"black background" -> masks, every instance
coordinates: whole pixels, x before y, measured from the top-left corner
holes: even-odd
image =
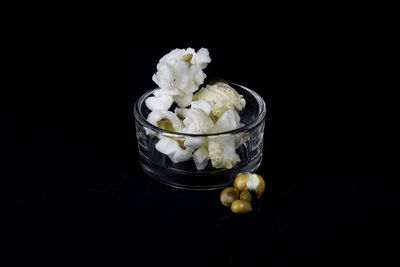
[[[389,229],[395,216],[395,188],[391,178],[398,176],[395,167],[397,163],[394,116],[395,99],[379,74],[382,65],[377,63],[371,36],[369,25],[342,26],[334,25],[278,27],[274,25],[253,31],[222,32],[220,38],[191,36],[184,37],[134,38],[107,30],[85,29],[78,33],[58,34],[58,28],[41,33],[29,31],[12,35],[5,51],[7,67],[1,101],[3,120],[1,146],[4,153],[2,182],[5,225],[3,254],[8,263],[91,264],[110,264],[129,263],[186,265],[233,264],[262,265],[271,263],[332,265],[363,262],[378,263],[393,252],[386,244],[393,241]],[[176,190],[155,181],[142,172],[138,162],[132,109],[135,100],[144,92],[156,86],[151,79],[159,59],[172,48],[209,48],[212,63],[206,69],[207,77],[218,77],[247,86],[260,93],[267,103],[267,112],[263,163],[258,172],[266,178],[267,190],[252,212],[245,215],[234,215],[219,203],[219,191],[199,192]]]

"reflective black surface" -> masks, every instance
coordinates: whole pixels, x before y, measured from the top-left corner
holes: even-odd
[[[7,263],[30,264],[35,263],[66,264],[158,264],[187,265],[234,264],[253,265],[315,263],[320,266],[342,265],[343,261],[353,263],[382,261],[393,249],[384,245],[393,240],[389,232],[395,207],[395,189],[392,178],[398,175],[394,167],[396,160],[386,148],[394,147],[392,125],[387,123],[390,105],[378,106],[392,97],[380,98],[365,64],[362,50],[358,50],[357,40],[348,39],[346,47],[323,39],[317,46],[311,37],[289,39],[276,39],[264,43],[255,41],[250,48],[239,44],[237,48],[215,41],[195,41],[170,42],[144,48],[129,44],[92,42],[52,48],[44,53],[40,64],[35,65],[26,54],[10,50],[11,66],[7,89],[0,101],[4,118],[1,125],[1,149],[5,156],[2,162],[1,197],[5,210],[2,221],[6,221],[3,250]],[[194,192],[170,188],[148,177],[139,166],[132,112],[134,101],[145,91],[154,87],[151,77],[159,58],[174,47],[209,48],[212,62],[206,70],[209,77],[220,77],[249,87],[261,94],[268,104],[268,112],[265,133],[264,159],[259,171],[265,178],[268,187],[262,198],[254,204],[254,211],[246,215],[235,215],[219,203],[219,191]]]

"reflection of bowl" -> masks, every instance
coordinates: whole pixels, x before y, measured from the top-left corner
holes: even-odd
[[[134,113],[140,163],[144,171],[152,177],[168,185],[179,188],[197,190],[204,190],[217,189],[231,184],[238,173],[243,172],[255,172],[261,164],[262,158],[263,140],[266,110],[266,105],[263,99],[255,92],[243,86],[233,83],[229,83],[235,90],[245,98],[246,102],[245,108],[239,112],[241,121],[245,126],[239,128],[228,132],[213,134],[192,134],[173,132],[159,128],[149,123],[146,119],[150,112],[145,104],[145,99],[150,96],[155,89],[147,92],[140,97],[136,102],[134,106]],[[236,138],[247,137],[241,139],[245,142],[236,148],[236,153],[240,156],[241,162],[237,163],[232,169],[217,169],[213,167],[210,161],[206,168],[200,171],[196,169],[193,160],[179,163],[174,163],[165,155],[159,152],[155,148],[155,144],[159,141],[157,135],[167,136],[182,139],[186,137],[227,138]],[[146,127],[148,131],[156,134],[146,135]]]

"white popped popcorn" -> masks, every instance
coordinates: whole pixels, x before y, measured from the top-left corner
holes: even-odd
[[[146,106],[152,111],[160,110],[162,111],[166,111],[170,108],[174,101],[174,100],[171,96],[167,95],[162,95],[158,96],[148,97],[145,101]]]
[[[251,190],[256,190],[256,189],[258,186],[260,182],[259,178],[258,178],[257,174],[255,174],[249,173],[248,178],[247,184],[247,188],[249,188]]]
[[[213,134],[231,131],[243,126],[238,112],[245,108],[246,102],[242,95],[238,94],[231,86],[224,82],[218,82],[198,90],[207,76],[203,71],[211,60],[207,49],[202,48],[196,52],[191,48],[186,49],[175,49],[161,58],[157,66],[157,71],[153,76],[153,80],[160,88],[153,91],[153,96],[148,97],[145,101],[146,105],[151,111],[147,118],[150,123],[156,126],[170,131],[188,134]],[[237,148],[247,140],[249,134],[240,133],[233,135],[229,134],[208,136],[183,136],[164,133],[158,134],[146,128],[146,134],[155,135],[160,139],[154,147],[160,152],[168,156],[174,164],[193,159],[197,170],[202,170],[206,168],[210,159],[213,168],[233,168],[241,159],[236,152]],[[175,102],[178,106],[173,112],[169,110]]]
[[[209,101],[205,100],[201,99],[203,100],[193,101],[191,103],[191,109],[196,108],[201,109],[208,115],[210,114],[211,110],[215,104],[215,102],[213,101]]]
[[[196,134],[200,134],[209,133],[210,129],[212,129],[214,125],[214,124],[211,118],[201,109],[195,109],[178,108],[174,111],[179,117],[183,118],[183,126],[184,124],[183,132],[187,133]]]
[[[227,168],[229,169],[235,166],[240,160],[240,156],[236,153],[235,148],[235,141],[233,137],[228,135],[224,136],[213,136],[208,138],[208,147],[209,155],[213,168]]]
[[[214,126],[211,130],[214,133],[224,132],[233,130],[238,128],[244,125],[240,123],[240,117],[236,110],[232,109],[229,109],[224,112],[218,119]]]
[[[203,170],[208,164],[209,157],[208,146],[207,142],[204,142],[193,154],[193,160],[196,166],[196,169],[199,170]]]
[[[200,147],[207,138],[205,137],[193,137],[187,136],[186,135],[185,140],[183,143],[184,146],[193,150],[194,150]]]
[[[213,106],[212,111],[213,115],[219,118],[226,110],[234,108],[238,111],[242,110],[245,106],[246,102],[242,95],[238,94],[236,90],[227,84],[222,82],[218,82],[214,84],[204,87],[194,95],[193,100],[202,100],[214,101],[215,105]]]
[[[163,111],[155,110],[157,111],[153,111],[148,115],[147,120],[148,121],[155,126],[168,130],[173,131],[179,132],[183,129],[183,125],[181,120],[178,118],[176,114],[170,111]]]
[[[179,107],[185,107],[189,106],[192,100],[193,93],[199,89],[199,87],[203,82],[206,76],[203,70],[211,61],[208,50],[202,47],[197,53],[191,48],[186,49],[175,49],[160,59],[160,60],[157,66],[157,71],[153,76],[153,80],[160,88],[159,94],[172,96]]]
[[[189,160],[192,156],[192,150],[188,149],[182,149],[177,141],[173,139],[167,137],[163,137],[161,136],[159,141],[158,142],[155,146],[156,149],[160,152],[166,155],[168,155],[172,162],[177,163]]]

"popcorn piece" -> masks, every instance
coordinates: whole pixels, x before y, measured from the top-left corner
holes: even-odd
[[[248,189],[253,190],[257,190],[255,189],[259,186],[260,182],[259,178],[258,178],[257,174],[255,174],[249,173],[248,176],[247,184],[246,184]]]
[[[217,133],[218,132],[224,132],[233,130],[238,128],[244,126],[244,124],[240,122],[240,117],[237,111],[233,109],[232,109],[225,111],[223,115],[219,118],[215,124],[214,128],[210,131]],[[241,145],[246,142],[251,135],[250,133],[245,133],[241,132],[243,133],[238,133],[233,135],[232,138],[234,139],[235,143],[235,147],[237,148]]]
[[[158,96],[148,97],[145,101],[146,106],[152,111],[160,110],[165,111],[167,111],[171,106],[174,100],[171,96],[165,95],[162,95]]]
[[[189,92],[190,93],[185,92],[182,96],[180,95],[178,95],[174,96],[174,99],[178,106],[182,107],[186,107],[189,106],[192,99],[193,93]]]
[[[206,138],[202,137],[192,137],[188,136],[184,138],[186,139],[183,143],[184,146],[186,147],[194,150],[200,147],[203,143]]]
[[[152,111],[148,116],[147,121],[148,121],[155,126],[168,130],[173,131],[180,131],[183,129],[183,125],[181,120],[176,116],[176,114],[170,111],[163,111],[155,110],[157,111]]]
[[[157,66],[157,71],[153,76],[153,81],[159,86],[161,90],[157,92],[159,94],[172,96],[179,107],[185,107],[189,106],[194,92],[198,90],[200,85],[202,84],[206,76],[203,70],[211,61],[208,50],[202,47],[197,53],[191,48],[187,49],[175,49],[160,59],[160,60]]]
[[[227,168],[229,169],[235,166],[239,162],[241,161],[239,155],[235,151],[235,139],[230,136],[210,136],[208,140],[208,146],[209,156],[211,160],[212,166],[216,168]]]
[[[233,130],[238,128],[244,125],[240,123],[240,117],[237,111],[233,109],[230,109],[225,111],[222,115],[217,121],[211,131],[214,133],[224,132]]]
[[[206,75],[203,71],[211,60],[207,49],[202,48],[196,52],[191,48],[186,49],[175,49],[161,58],[157,66],[157,71],[153,76],[153,81],[161,88],[153,91],[153,96],[147,98],[145,102],[147,107],[152,111],[147,119],[151,124],[170,131],[194,134],[219,133],[230,131],[243,126],[238,111],[242,110],[246,104],[245,98],[225,82],[221,81],[208,85],[193,95],[204,81]],[[158,151],[166,155],[175,163],[186,161],[192,158],[198,171],[207,167],[209,158],[214,168],[232,168],[241,160],[235,149],[246,141],[250,134],[239,133],[234,135],[222,135],[205,137],[179,136],[171,134],[163,133],[158,135],[159,140],[155,146]],[[179,107],[175,109],[175,113],[168,111],[171,107],[174,101]],[[146,128],[145,128],[147,134],[157,134]]]
[[[206,142],[202,144],[200,148],[196,150],[193,154],[193,160],[196,166],[197,170],[202,170],[208,165],[209,155],[208,149],[208,145]]]
[[[208,144],[209,156],[211,160],[213,167],[218,168],[231,168],[235,166],[240,161],[240,157],[236,154],[235,150],[237,146],[235,145],[241,141],[241,135],[222,135],[218,136],[210,136],[208,139]],[[230,131],[242,126],[240,122],[240,118],[236,110],[230,109],[225,111],[222,115],[217,121],[211,131],[214,133]]]
[[[214,124],[209,116],[201,109],[195,109],[177,108],[176,107],[175,112],[179,117],[184,118],[183,121],[184,129],[183,127],[183,132],[195,134],[208,133],[210,130],[214,125]]]
[[[236,148],[240,147],[243,144],[251,137],[251,134],[247,132],[243,133],[239,133],[234,135],[235,145],[236,143]]]
[[[214,84],[204,87],[194,95],[193,100],[197,101],[201,99],[211,101],[215,101],[215,104],[212,109],[212,114],[218,118],[227,110],[233,108],[239,111],[243,109],[246,103],[246,102],[242,95],[238,94],[237,91],[227,84],[222,82],[218,82]]]
[[[179,151],[172,155],[169,155],[169,159],[170,158],[172,162],[177,163],[187,161],[191,159],[192,157],[192,151],[190,150],[183,150],[183,149]]]
[[[166,137],[160,137],[160,139],[155,146],[156,149],[161,153],[168,155],[172,162],[177,163],[185,161],[190,160],[192,156],[192,150],[190,149],[182,149],[177,141],[173,139]]]
[[[210,114],[211,110],[215,104],[215,102],[213,101],[207,101],[202,99],[197,101],[192,101],[191,104],[191,109],[195,108],[200,109],[201,109],[208,115]]]
[[[172,96],[181,94],[181,92],[177,89],[173,89],[166,91],[167,90],[157,89],[153,91],[153,95],[156,96],[164,96],[162,95]]]

